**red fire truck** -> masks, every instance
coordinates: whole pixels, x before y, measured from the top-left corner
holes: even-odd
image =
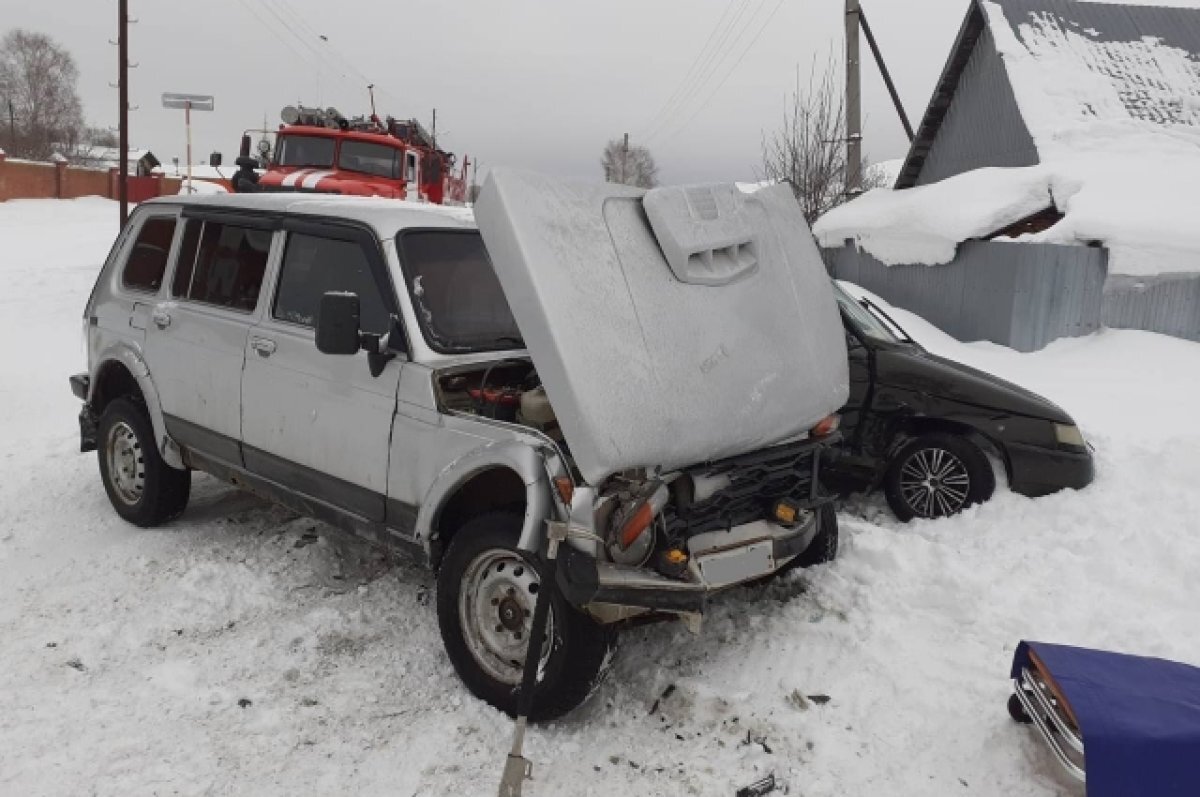
[[[455,175],[456,156],[441,149],[417,120],[381,119],[374,114],[348,119],[334,108],[322,109],[287,106],[282,111],[283,124],[275,132],[275,145],[262,175],[253,172],[262,165],[250,155],[250,137],[243,135],[239,171],[233,180],[234,191],[290,191],[385,197],[443,204],[457,204],[465,202],[468,161],[465,157],[460,171]]]

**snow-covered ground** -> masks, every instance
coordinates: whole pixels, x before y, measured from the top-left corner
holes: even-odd
[[[511,723],[464,692],[440,646],[428,573],[324,536],[326,528],[201,477],[186,515],[163,529],[139,530],[116,519],[100,487],[94,455],[77,454],[76,404],[66,378],[82,366],[80,312],[116,229],[116,206],[103,200],[0,202],[0,440],[0,795],[494,795]],[[728,795],[770,771],[785,781],[792,796],[991,795],[1034,797],[1077,793],[1026,728],[1013,725],[1005,711],[1009,657],[1022,636],[1200,661],[1200,415],[1200,345],[1147,333],[1108,331],[1023,355],[988,344],[962,345],[899,309],[896,318],[929,348],[1024,383],[1068,407],[1097,448],[1099,478],[1090,489],[1031,501],[1001,489],[995,500],[954,519],[899,525],[877,499],[856,500],[842,510],[843,548],[837,563],[766,586],[739,590],[718,600],[697,639],[675,624],[628,631],[610,679],[587,705],[560,723],[533,729],[528,742],[536,773],[528,795]]]

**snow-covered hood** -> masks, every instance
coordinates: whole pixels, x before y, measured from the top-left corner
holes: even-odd
[[[744,196],[730,184],[644,190],[609,184],[570,183],[528,173],[494,170],[475,205],[476,218],[497,274],[580,471],[594,485],[618,470],[642,468],[669,470],[760,449],[799,435],[844,404],[847,397],[847,359],[839,314],[822,261],[790,189],[782,185]]]

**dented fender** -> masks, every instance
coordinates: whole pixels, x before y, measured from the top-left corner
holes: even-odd
[[[526,552],[536,552],[541,549],[545,538],[545,521],[558,514],[555,502],[552,497],[546,460],[538,449],[521,440],[505,440],[486,443],[462,456],[442,470],[421,503],[416,523],[416,539],[429,554],[432,560],[437,558],[437,522],[442,509],[459,488],[476,475],[494,468],[503,468],[516,472],[525,486],[525,512],[518,547]]]

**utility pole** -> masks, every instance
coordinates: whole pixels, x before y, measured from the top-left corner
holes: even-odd
[[[9,146],[11,150],[15,151],[17,147],[15,127],[15,109],[11,97],[8,97],[7,102],[10,127]]]
[[[619,182],[626,185],[627,179],[627,162],[629,151],[629,134],[625,132],[623,139],[622,157],[621,166],[621,178]]]
[[[846,70],[846,126],[847,148],[846,181],[845,191],[847,196],[853,197],[862,193],[862,140],[861,117],[861,82],[859,37],[861,12],[859,0],[845,0]]]
[[[128,133],[128,65],[128,0],[118,0],[118,48],[119,146],[118,194],[120,222],[122,230],[128,220],[128,198],[127,181],[129,140]]]
[[[432,130],[431,135],[433,147],[436,151],[437,147],[437,110],[435,107],[432,113]]]

